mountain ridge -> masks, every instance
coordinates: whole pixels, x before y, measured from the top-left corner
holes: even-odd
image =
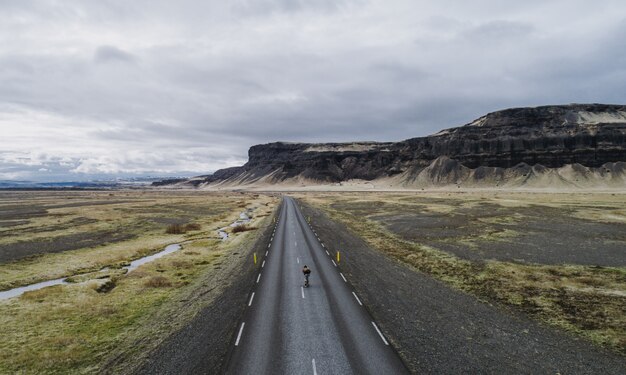
[[[263,184],[332,184],[355,180],[372,181],[398,187],[443,186],[447,185],[482,186],[519,186],[544,185],[581,187],[596,186],[626,186],[626,106],[601,104],[571,104],[566,105],[514,108],[489,113],[462,126],[442,130],[432,135],[393,142],[298,143],[276,142],[252,146],[249,150],[249,161],[242,166],[222,169],[209,176],[201,176],[173,183],[177,186],[216,187],[249,186]]]

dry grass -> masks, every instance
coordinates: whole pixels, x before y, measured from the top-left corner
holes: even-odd
[[[115,281],[115,288],[106,293],[97,292],[105,280],[76,280],[82,283],[51,287],[27,293],[18,298],[0,301],[0,325],[2,332],[0,343],[0,373],[98,373],[112,351],[129,353],[137,351],[136,343],[140,342],[145,346],[155,345],[175,327],[170,322],[155,320],[156,315],[168,320],[175,313],[182,311],[178,303],[179,296],[190,294],[207,273],[214,272],[214,261],[234,249],[235,240],[224,244],[212,230],[201,232],[202,228],[213,228],[228,225],[238,218],[241,211],[236,204],[242,195],[194,193],[115,192],[115,200],[122,197],[134,202],[111,207],[101,206],[86,206],[62,208],[68,212],[97,217],[96,212],[101,209],[104,222],[119,215],[130,221],[150,223],[141,230],[137,230],[139,237],[131,241],[55,254],[48,254],[37,258],[0,265],[0,283],[5,289],[10,285],[20,285],[90,271],[96,271],[105,266],[115,266],[108,272]],[[150,224],[153,217],[186,217],[201,226],[189,229],[200,232],[202,240],[191,240],[186,235],[163,234],[163,223]],[[185,241],[184,249],[141,267],[125,275],[117,266],[162,249],[165,245]],[[67,198],[72,202],[73,193],[33,196],[40,203],[57,204]],[[258,199],[260,204],[270,203],[274,206],[278,200],[261,195]],[[79,193],[80,201],[89,200],[88,195]],[[93,277],[103,276],[103,272],[93,272]],[[102,199],[102,194],[95,194],[92,198]],[[28,203],[28,199],[15,199],[18,203],[23,201]],[[0,208],[4,202],[0,193]]]
[[[197,223],[189,223],[184,225],[180,224],[171,224],[167,226],[166,231],[167,234],[184,234],[188,232],[189,231],[198,231],[202,229],[201,225]]]
[[[165,233],[170,234],[182,234],[186,233],[185,227],[183,225],[179,224],[171,224],[167,226]]]
[[[198,231],[202,229],[202,226],[198,223],[189,223],[185,225],[185,231]]]
[[[241,224],[243,225],[239,225],[235,226],[232,230],[232,233],[238,233],[255,230],[257,229],[256,227],[246,224]]]
[[[151,288],[159,288],[170,287],[172,286],[172,282],[167,278],[163,276],[157,275],[159,276],[154,276],[150,278],[144,282],[144,286]]]

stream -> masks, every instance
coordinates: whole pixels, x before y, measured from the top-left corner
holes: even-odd
[[[0,291],[0,300],[3,300],[20,296],[26,292],[37,290],[50,286],[68,284],[75,284],[66,281],[66,277],[50,280],[29,285],[15,288],[4,291]],[[172,244],[165,247],[165,249],[157,253],[134,260],[129,265],[121,268],[129,270],[127,272],[131,272],[141,265],[151,262],[157,259],[181,249],[180,244]],[[230,228],[249,223],[251,220],[247,213],[248,212],[242,212],[237,220],[230,225]],[[229,227],[225,227],[218,230],[218,233],[223,240],[227,240],[229,236],[225,230]],[[106,267],[100,271],[108,269]],[[74,275],[78,277],[82,275]]]
[[[26,292],[37,290],[50,286],[66,284],[75,284],[66,281],[66,277],[37,283],[25,286],[19,287],[4,291],[0,291],[0,300],[3,300],[20,296]],[[172,244],[165,247],[165,249],[157,253],[134,260],[127,266],[121,267],[127,270],[127,273],[133,271],[138,267],[181,249],[180,244]],[[103,271],[107,269],[106,267],[99,271]],[[81,276],[80,274],[75,276]]]

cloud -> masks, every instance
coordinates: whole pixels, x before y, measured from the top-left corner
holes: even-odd
[[[135,61],[135,57],[133,55],[118,48],[117,47],[104,45],[97,48],[94,55],[94,61],[97,63],[103,63],[118,62],[131,63]]]
[[[463,1],[380,0],[306,1],[269,0],[193,1],[138,0],[134,1],[64,2],[42,1],[0,2],[0,172],[4,176],[41,178],[84,177],[130,173],[204,173],[245,162],[250,145],[274,141],[333,142],[360,140],[392,141],[431,134],[441,129],[464,124],[488,112],[508,107],[577,102],[624,103],[626,80],[626,52],[621,48],[626,31],[626,12],[620,0],[601,0],[593,2],[557,0],[547,1],[505,2],[493,0]]]

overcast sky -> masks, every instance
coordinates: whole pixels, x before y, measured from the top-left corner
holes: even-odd
[[[336,142],[360,140],[393,141],[431,134],[443,128],[463,125],[486,113],[510,107],[592,102],[624,104],[626,95],[626,5],[623,0],[429,1],[405,0],[293,0],[137,1],[54,1],[0,0],[0,180],[74,180],[135,175],[175,175],[204,174],[223,167],[244,164],[250,145],[275,141]]]

